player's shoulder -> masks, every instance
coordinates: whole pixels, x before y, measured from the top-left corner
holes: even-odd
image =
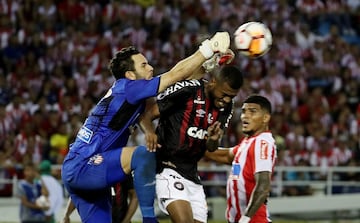
[[[130,88],[134,88],[138,87],[142,88],[146,85],[152,83],[150,82],[154,82],[154,84],[160,81],[160,77],[157,76],[150,79],[141,79],[131,80],[126,78],[122,78],[115,81],[113,85],[111,86],[111,90],[115,93],[120,93],[126,91]]]
[[[256,136],[256,139],[259,140],[264,140],[272,144],[276,143],[275,142],[275,140],[272,133],[270,131],[267,131],[263,132]]]
[[[161,99],[167,96],[172,95],[176,93],[183,92],[191,92],[203,86],[205,81],[196,79],[192,79],[190,80],[185,80],[179,81],[165,89],[163,92],[159,93],[157,98],[160,99]]]

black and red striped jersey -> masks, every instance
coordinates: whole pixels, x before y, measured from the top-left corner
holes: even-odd
[[[205,94],[205,87],[208,80],[202,79],[200,80],[185,80],[176,83],[157,95],[157,101],[160,113],[160,117],[157,129],[158,141],[162,146],[157,149],[158,173],[165,167],[170,168],[175,170],[184,177],[196,183],[200,184],[197,169],[197,163],[202,157],[206,150],[206,146],[207,128],[216,121],[221,121],[223,130],[227,126],[232,114],[233,102],[226,107],[221,109],[215,107],[210,97]]]

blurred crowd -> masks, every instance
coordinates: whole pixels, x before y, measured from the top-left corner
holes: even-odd
[[[60,164],[80,126],[93,106],[111,85],[114,80],[107,68],[108,63],[116,51],[128,45],[134,45],[146,56],[155,69],[155,74],[160,74],[197,49],[199,41],[219,30],[224,30],[233,33],[240,24],[250,21],[261,21],[269,27],[274,39],[272,49],[263,57],[252,61],[238,54],[234,62],[245,71],[245,84],[236,99],[235,114],[222,144],[229,146],[236,145],[241,138],[239,115],[242,100],[251,93],[258,93],[269,98],[274,108],[271,129],[276,137],[279,149],[278,165],[293,166],[318,166],[321,170],[319,174],[308,176],[313,179],[322,179],[328,166],[360,166],[360,25],[360,1],[354,0],[158,0],[0,0],[0,167],[17,169],[27,162],[39,163],[46,158],[54,164]],[[359,175],[344,174],[338,177],[346,180],[359,180]],[[131,138],[133,144],[143,143],[139,133]],[[294,174],[282,177],[293,180],[304,177]],[[10,177],[15,172],[7,171],[2,177]]]

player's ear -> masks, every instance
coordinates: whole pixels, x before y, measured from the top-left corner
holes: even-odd
[[[128,79],[132,80],[136,80],[136,76],[134,72],[132,71],[126,71],[125,73],[125,77]]]
[[[270,121],[271,115],[269,113],[265,113],[263,119],[264,123],[269,123]]]

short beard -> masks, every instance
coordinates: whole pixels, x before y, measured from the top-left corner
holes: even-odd
[[[250,131],[243,131],[244,134],[248,136],[252,136],[254,133],[254,131],[252,130],[248,130]]]

